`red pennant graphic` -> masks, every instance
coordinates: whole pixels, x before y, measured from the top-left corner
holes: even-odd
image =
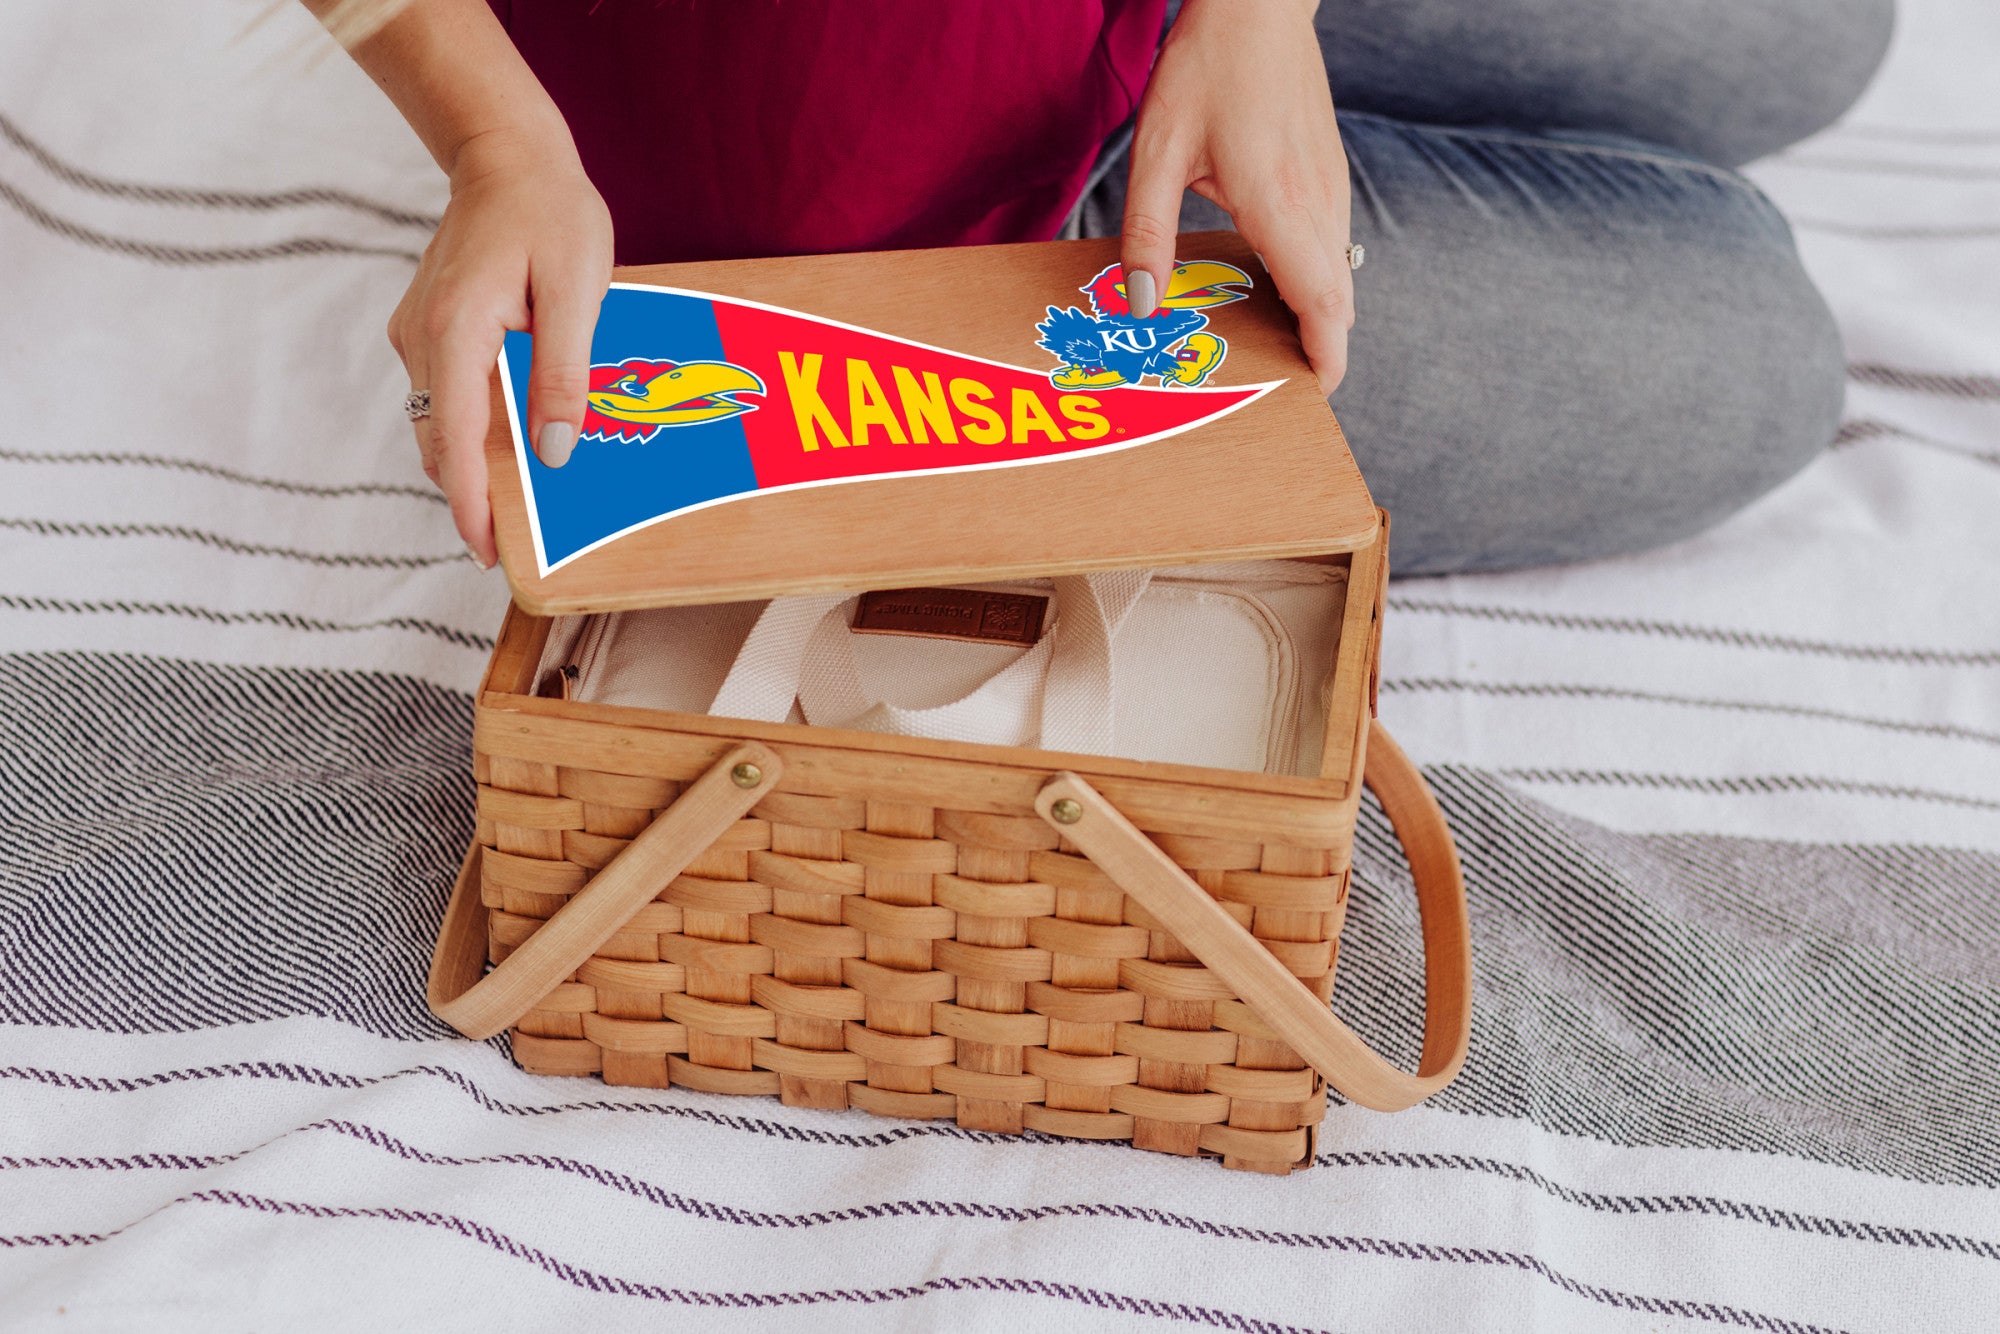
[[[870,479],[1028,465],[1134,447],[1201,426],[1256,400],[1276,383],[1214,389],[1202,383],[1220,361],[1221,339],[1188,337],[1206,320],[1177,311],[1154,326],[1121,313],[1099,320],[1072,309],[1061,318],[1103,342],[1105,356],[1041,369],[1004,364],[776,307],[679,289],[613,283],[595,329],[585,429],[564,468],[543,466],[525,439],[525,412],[534,341],[528,334],[509,333],[499,364],[540,567],[543,574],[631,532],[682,513],[771,491]],[[1058,375],[1102,388],[1055,383]],[[1162,379],[1158,386],[1136,383],[1143,374]]]

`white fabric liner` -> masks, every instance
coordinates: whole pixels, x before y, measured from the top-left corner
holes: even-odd
[[[569,697],[587,702],[1050,750],[1301,776],[1317,774],[1346,596],[1345,566],[1308,561],[1264,561],[1114,572],[1078,578],[964,585],[986,591],[1051,597],[1050,621],[1033,647],[853,632],[856,597],[833,595],[559,618],[535,674],[539,689],[570,669]]]

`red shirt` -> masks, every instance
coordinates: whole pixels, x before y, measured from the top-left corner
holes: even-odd
[[[490,0],[522,54],[570,123],[583,163],[615,219],[617,261],[635,263],[1047,239],[1054,235],[1079,194],[1100,144],[1135,108],[1153,57],[1167,0],[596,0]]]

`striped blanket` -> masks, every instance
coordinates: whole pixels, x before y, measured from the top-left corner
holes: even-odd
[[[1478,986],[1472,1062],[1449,1092],[1399,1117],[1334,1108],[1316,1170],[1279,1181],[1122,1149],[522,1075],[499,1046],[455,1039],[422,1006],[426,953],[471,822],[469,698],[505,596],[466,562],[396,411],[406,384],[380,332],[443,201],[436,172],[364,76],[316,46],[302,12],[253,0],[167,6],[96,0],[11,0],[0,20],[0,1325],[10,1330],[536,1328],[1143,1330],[1177,1323],[1231,1330],[1983,1330],[2000,1299],[2000,233],[2000,11],[1984,0],[1909,0],[1888,70],[1850,121],[1753,172],[1790,213],[1849,338],[1851,400],[1838,448],[1745,514],[1673,550],[1576,569],[1398,584],[1392,593],[1382,712],[1428,769],[1460,837],[1472,899]],[[1422,1008],[1414,903],[1384,822],[1365,809],[1337,1007],[1407,1061]]]

